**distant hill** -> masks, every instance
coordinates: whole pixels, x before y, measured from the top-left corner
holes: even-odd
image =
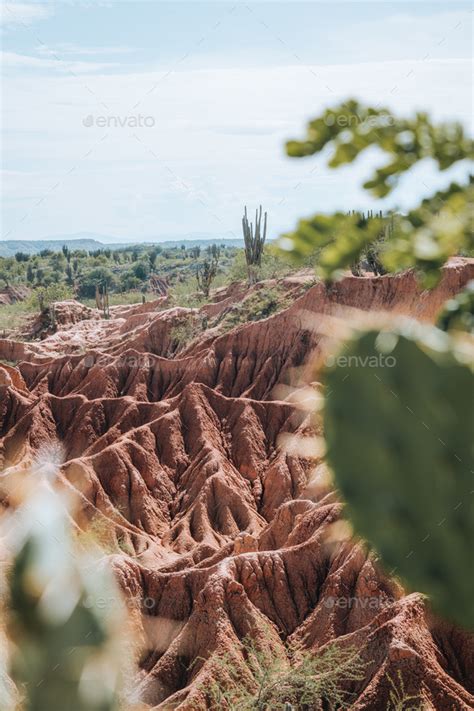
[[[166,240],[158,239],[154,241],[141,241],[117,242],[114,237],[99,236],[103,239],[89,236],[87,232],[69,236],[49,238],[41,240],[0,240],[0,257],[12,257],[18,252],[23,252],[29,254],[36,254],[45,249],[58,251],[65,245],[72,250],[77,249],[91,251],[99,249],[118,249],[135,245],[150,245],[154,244],[164,247],[174,247],[184,244],[205,246],[215,243],[224,243],[230,246],[243,246],[243,239],[209,236],[204,233],[194,233],[178,238]]]
[[[29,254],[36,254],[45,249],[49,249],[59,251],[64,243],[71,249],[95,250],[104,247],[104,244],[93,239],[73,239],[71,240],[10,240],[0,241],[0,256],[5,257],[12,257],[18,252],[23,252]]]

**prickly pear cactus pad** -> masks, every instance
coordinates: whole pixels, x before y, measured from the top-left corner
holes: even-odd
[[[410,326],[404,333],[366,332],[355,339],[334,359],[326,374],[325,428],[329,461],[357,532],[371,542],[379,552],[387,569],[403,578],[409,588],[428,594],[439,613],[465,627],[474,627],[474,576],[472,572],[474,536],[474,473],[472,437],[474,418],[473,378],[465,351],[460,356],[449,337],[434,328],[417,330]]]

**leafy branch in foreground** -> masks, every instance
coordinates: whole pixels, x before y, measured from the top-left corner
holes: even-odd
[[[348,690],[351,684],[364,680],[366,666],[355,649],[342,647],[336,644],[330,645],[320,653],[286,647],[285,653],[275,653],[268,644],[264,649],[248,636],[242,642],[245,661],[245,672],[235,657],[228,654],[212,656],[213,680],[209,685],[202,685],[202,690],[206,694],[212,710],[228,709],[232,711],[279,711],[291,707],[296,711],[308,708],[318,708],[321,701],[328,710],[349,708],[354,697]]]
[[[445,331],[463,331],[474,336],[474,280],[471,280],[467,285],[464,290],[452,299],[448,300],[444,306],[443,310],[439,316],[437,324],[439,328]]]
[[[286,144],[289,156],[301,157],[319,153],[329,145],[334,149],[328,166],[335,168],[351,162],[366,149],[376,146],[388,156],[388,162],[376,171],[363,187],[378,198],[386,197],[398,183],[400,177],[420,161],[427,158],[435,159],[441,171],[474,156],[474,143],[465,134],[462,125],[455,123],[433,124],[425,113],[417,113],[413,119],[396,118],[386,109],[374,109],[350,100],[325,112],[308,124],[307,135],[303,141],[291,141]],[[395,222],[393,234],[381,254],[382,263],[390,272],[413,267],[422,273],[425,286],[433,286],[439,277],[439,269],[451,255],[470,252],[473,248],[472,225],[472,208],[474,201],[474,186],[471,178],[466,184],[452,184],[445,190],[438,192]],[[382,223],[367,224],[356,215],[337,213],[331,216],[318,214],[300,221],[295,231],[284,236],[280,241],[281,247],[302,258],[312,249],[321,249],[320,272],[326,278],[333,278],[359,258],[362,251],[377,239]]]
[[[26,711],[43,711],[59,707],[77,711],[115,711],[119,706],[119,683],[123,651],[118,639],[119,628],[123,634],[121,599],[111,575],[104,567],[98,569],[97,562],[80,555],[73,547],[69,520],[64,499],[37,473],[34,489],[9,521],[9,537],[16,548],[9,576],[9,593],[6,612],[11,650],[9,671],[21,697],[20,705],[14,707]]]
[[[474,528],[471,511],[473,456],[471,429],[473,418],[473,343],[466,331],[472,328],[473,289],[470,285],[464,293],[449,301],[438,323],[447,333],[430,326],[400,324],[392,330],[355,331],[343,356],[333,358],[325,377],[327,388],[324,420],[327,454],[356,532],[374,544],[389,570],[396,571],[411,588],[429,594],[437,611],[460,625],[474,628],[474,581],[462,572],[469,569]],[[329,164],[332,168],[351,162],[368,147],[378,146],[389,159],[363,187],[379,198],[386,196],[409,169],[422,159],[433,158],[441,171],[473,155],[473,143],[458,123],[434,125],[423,112],[408,120],[393,117],[386,109],[377,110],[349,100],[310,122],[305,141],[287,143],[288,154],[299,157],[318,153],[328,146],[334,148]],[[422,273],[425,286],[432,287],[440,277],[440,268],[450,255],[469,253],[473,246],[471,226],[474,185],[472,179],[464,185],[453,184],[423,201],[406,215],[396,215],[389,236],[379,252],[383,265],[392,271],[414,268]],[[383,226],[383,216],[368,220],[357,214],[318,215],[300,222],[295,232],[282,238],[280,244],[301,259],[315,247],[320,249],[320,268],[325,278],[335,278],[375,242]]]

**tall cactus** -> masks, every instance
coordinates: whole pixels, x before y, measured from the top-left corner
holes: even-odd
[[[109,298],[107,282],[105,281],[104,280],[103,289],[103,304],[104,318],[106,319],[110,318],[109,303]]]
[[[261,265],[261,260],[263,252],[267,229],[267,212],[264,213],[263,231],[262,228],[262,206],[260,205],[258,210],[256,210],[255,221],[255,225],[248,220],[247,211],[247,207],[245,206],[242,220],[242,224],[245,247],[245,253],[249,280],[249,284],[256,283],[258,276],[258,269]]]
[[[472,486],[473,454],[471,427],[474,420],[473,377],[467,362],[466,343],[460,353],[454,339],[429,326],[427,331],[389,333],[367,332],[352,342],[327,373],[327,396],[325,410],[325,429],[329,459],[356,531],[375,545],[387,567],[402,577],[412,589],[427,593],[440,613],[466,627],[474,627],[474,578],[471,574],[474,527]]]
[[[110,316],[109,303],[109,299],[107,282],[105,279],[102,285],[96,284],[95,295],[96,305],[97,309],[102,309],[103,313],[104,319],[108,319]]]
[[[56,306],[54,302],[53,301],[50,305],[49,309],[50,313],[50,321],[53,331],[56,331],[57,326],[56,313]]]
[[[202,291],[205,297],[209,296],[210,289],[212,282],[217,274],[218,258],[213,258],[210,260],[205,260],[203,264],[197,267],[196,272],[196,278],[199,289]]]

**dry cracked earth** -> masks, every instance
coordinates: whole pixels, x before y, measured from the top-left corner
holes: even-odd
[[[141,652],[133,692],[148,709],[206,709],[205,685],[213,675],[213,654],[229,652],[243,665],[240,641],[248,635],[257,638],[273,631],[268,643],[277,648],[290,640],[316,652],[337,638],[342,646],[357,647],[366,665],[365,677],[351,685],[353,711],[390,708],[390,683],[401,671],[406,692],[431,710],[474,709],[474,647],[471,637],[433,616],[421,594],[407,594],[398,581],[385,574],[364,543],[336,535],[342,507],[331,488],[317,483],[325,480],[323,463],[314,454],[288,445],[290,435],[307,436],[320,426],[293,398],[293,387],[314,381],[313,363],[328,316],[345,307],[402,314],[432,322],[444,301],[462,288],[473,275],[473,261],[456,259],[445,268],[441,284],[431,292],[420,292],[412,273],[374,278],[347,277],[330,288],[318,283],[309,285],[304,275],[279,281],[291,298],[291,305],[274,316],[221,333],[218,322],[231,306],[247,297],[241,284],[222,290],[198,312],[166,307],[166,297],[144,305],[112,308],[110,321],[72,301],[57,305],[58,332],[33,343],[0,340],[0,359],[17,364],[0,366],[0,468],[25,468],[46,447],[62,448],[61,482],[76,493],[78,527],[89,521],[103,523],[110,546],[110,558],[122,591],[130,600]],[[175,341],[176,323],[205,316],[208,327],[178,351]]]

